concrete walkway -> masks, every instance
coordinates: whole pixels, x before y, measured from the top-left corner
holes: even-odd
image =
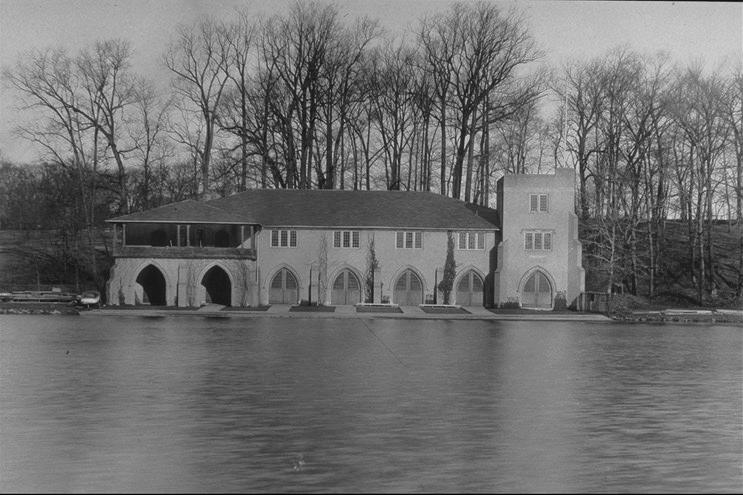
[[[556,313],[549,311],[538,313],[494,313],[483,307],[465,307],[466,313],[426,313],[420,306],[400,306],[401,312],[356,312],[355,306],[337,305],[334,311],[290,311],[291,305],[273,304],[266,310],[242,310],[237,308],[226,311],[223,305],[207,305],[197,309],[165,309],[133,308],[121,309],[114,306],[80,312],[81,316],[91,315],[142,316],[189,316],[212,317],[257,318],[300,318],[366,319],[379,318],[403,319],[456,320],[511,320],[534,321],[584,321],[607,322],[613,321],[604,315],[591,313]]]

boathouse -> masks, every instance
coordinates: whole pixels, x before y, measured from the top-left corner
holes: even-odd
[[[428,192],[258,189],[207,201],[187,200],[111,219],[114,230],[114,264],[108,284],[108,304],[196,307],[209,303],[239,307],[308,302],[330,305],[349,305],[367,302],[413,305],[445,301],[437,287],[443,275],[449,235],[454,239],[455,278],[449,303],[465,306],[499,306],[513,301],[527,307],[550,309],[559,293],[570,303],[583,291],[584,281],[576,218],[573,212],[573,170],[559,170],[553,175],[508,175],[499,181],[497,211]]]

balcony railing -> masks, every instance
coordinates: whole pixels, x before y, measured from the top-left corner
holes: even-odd
[[[114,257],[125,258],[179,258],[192,259],[196,258],[215,259],[247,259],[256,260],[256,254],[255,250],[248,248],[197,247],[191,246],[186,247],[166,246],[162,247],[148,246],[117,246],[114,252]]]

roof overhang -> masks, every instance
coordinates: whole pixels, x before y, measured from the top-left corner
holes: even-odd
[[[119,224],[127,223],[150,224],[179,224],[183,225],[188,224],[213,224],[236,225],[260,225],[259,223],[246,221],[223,221],[201,220],[155,220],[151,219],[145,220],[127,219],[123,220],[119,219],[109,219],[104,222]]]

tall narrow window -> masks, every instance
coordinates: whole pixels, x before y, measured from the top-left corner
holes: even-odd
[[[360,246],[359,237],[359,231],[334,231],[333,240],[334,238],[333,245],[336,248],[357,248]]]
[[[396,232],[396,247],[399,249],[418,249],[422,248],[422,232],[418,231],[414,232],[410,231],[404,232]]]
[[[548,194],[530,194],[530,213],[544,212],[548,212]]]
[[[466,232],[460,232],[458,236],[459,239],[458,246],[461,250],[467,249],[467,237],[468,237]]]
[[[271,230],[271,247],[297,247],[297,230],[277,230]]]
[[[458,249],[463,250],[480,250],[484,249],[484,232],[460,232],[458,235]]]
[[[524,249],[530,251],[551,251],[552,247],[552,239],[553,233],[545,231],[526,231],[524,234]]]
[[[539,197],[539,211],[542,212],[547,212],[548,210],[548,196],[545,194],[541,194]]]

